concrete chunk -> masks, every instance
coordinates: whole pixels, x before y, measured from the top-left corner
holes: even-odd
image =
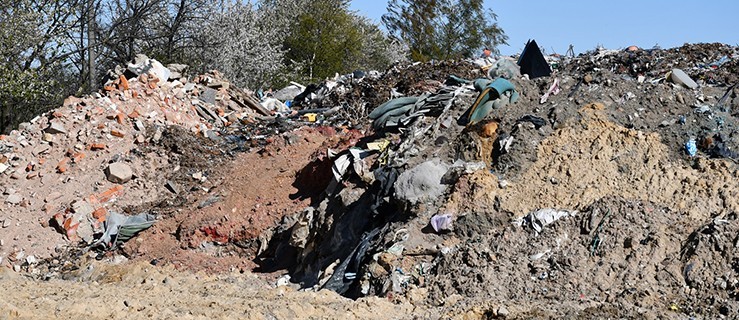
[[[16,205],[20,203],[23,200],[21,195],[16,194],[10,194],[6,199],[6,203],[8,203]]]
[[[447,187],[441,181],[444,174],[448,171],[449,167],[438,159],[433,159],[404,172],[399,176],[395,184],[395,190],[396,196],[400,199],[406,200],[412,203],[416,203],[431,200],[437,198],[443,194]]]
[[[691,89],[695,89],[699,86],[698,85],[695,81],[690,78],[690,76],[686,74],[683,70],[679,69],[672,69],[671,75],[671,79],[674,83],[679,84]]]
[[[46,130],[47,133],[54,134],[66,134],[67,132],[64,126],[61,122],[56,121],[52,121],[49,126]]]
[[[116,162],[109,165],[106,171],[106,175],[108,180],[114,183],[122,184],[130,181],[133,175],[132,169],[124,163],[120,162]]]

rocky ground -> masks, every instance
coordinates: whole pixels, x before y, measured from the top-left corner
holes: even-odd
[[[478,96],[471,88],[445,83],[449,74],[473,79],[486,74],[469,61],[396,67],[378,76],[329,84],[333,90],[304,104],[304,108],[343,107],[339,113],[326,113],[316,123],[299,116],[275,118],[254,107],[248,92],[238,91],[216,74],[160,81],[152,73],[119,77],[95,96],[68,100],[64,106],[25,125],[0,140],[3,197],[0,236],[1,315],[10,318],[86,317],[91,318],[412,318],[611,318],[698,319],[735,318],[739,308],[739,244],[737,156],[737,48],[718,44],[703,44],[665,50],[597,51],[558,61],[553,76],[530,80],[519,75],[511,79],[521,97],[516,102],[494,110],[480,124],[464,127],[455,122]],[[452,88],[456,95],[447,109],[427,113],[399,130],[373,129],[366,115],[394,92],[414,95]],[[154,225],[111,250],[93,246],[113,212],[129,215],[148,213],[157,217]],[[679,67],[700,85],[695,90],[670,80],[669,72]],[[562,91],[541,100],[556,79]],[[696,141],[695,156],[685,151],[689,140]],[[125,165],[131,173],[110,169],[116,162]]]

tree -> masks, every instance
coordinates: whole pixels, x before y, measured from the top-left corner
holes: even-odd
[[[434,20],[439,16],[437,0],[402,1],[392,0],[388,4],[387,9],[388,13],[382,16],[382,21],[393,38],[408,44],[411,52],[411,59],[418,61],[424,61],[439,55],[440,48],[435,39],[436,27]]]
[[[389,38],[379,27],[364,16],[354,15],[354,20],[355,27],[361,35],[361,48],[355,57],[350,57],[346,63],[345,69],[380,70],[384,70],[394,63],[407,61],[409,53],[407,45],[399,41]]]
[[[388,13],[382,16],[382,21],[393,38],[403,41],[408,44],[411,52],[411,59],[419,61],[427,61],[431,59],[456,59],[470,56],[484,47],[497,52],[497,45],[506,44],[507,37],[497,23],[497,16],[490,10],[484,9],[482,0],[391,0],[388,4]]]
[[[200,64],[196,53],[204,44],[199,36],[201,30],[206,27],[209,18],[216,14],[223,4],[212,0],[163,0],[155,14],[151,19],[152,23],[150,27],[155,35],[145,46],[145,50],[149,51],[151,56],[166,64],[171,63]]]
[[[14,1],[0,0],[0,131],[4,132],[61,102],[74,85],[76,78],[70,74],[69,58],[71,53],[69,44],[66,40],[66,35],[72,28],[76,20],[73,9],[77,4],[75,0],[18,0]]]
[[[263,24],[267,20],[263,11],[259,11],[250,3],[235,3],[224,8],[222,12],[215,14],[206,23],[202,31],[201,40],[206,44],[202,48],[202,52],[204,67],[221,70],[229,79],[238,85],[256,88],[269,85],[283,70],[284,51],[281,46],[284,37],[277,28],[270,28]]]
[[[348,12],[348,1],[342,0],[321,0],[310,2],[305,13],[297,17],[297,21],[285,43],[287,50],[287,58],[296,61],[305,62],[305,70],[304,75],[309,80],[320,79],[331,76],[337,72],[348,72],[351,64],[349,59],[356,56],[361,50],[361,34],[354,23],[352,15]]]

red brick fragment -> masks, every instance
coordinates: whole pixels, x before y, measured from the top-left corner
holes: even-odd
[[[117,130],[111,130],[111,135],[121,138],[123,138],[125,135],[126,134],[122,132]]]
[[[68,168],[67,165],[69,160],[70,159],[65,157],[60,161],[59,162],[56,167],[58,173],[64,173],[66,172]]]
[[[99,222],[104,222],[106,219],[107,214],[107,210],[103,207],[101,207],[97,209],[92,213],[93,218],[94,218]]]
[[[124,75],[120,75],[119,81],[120,83],[119,88],[122,90],[128,90],[129,88],[129,83],[127,79]]]
[[[90,145],[89,144],[89,149],[93,151],[103,150],[107,148],[106,144],[100,143],[94,143]]]

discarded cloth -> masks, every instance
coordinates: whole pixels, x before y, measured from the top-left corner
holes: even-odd
[[[507,79],[509,80],[514,78],[521,77],[520,68],[514,61],[504,58],[503,58],[496,61],[488,71],[488,77],[492,79],[501,78]]]
[[[448,231],[452,229],[453,218],[451,214],[437,214],[432,217],[430,223],[435,232],[439,233],[443,231]]]
[[[525,115],[516,121],[516,123],[529,122],[533,124],[537,130],[542,127],[546,125],[547,123],[546,119],[537,116],[531,115]]]
[[[442,195],[445,191],[447,186],[443,184],[442,179],[449,169],[449,166],[436,158],[420,164],[417,166],[402,173],[398,178],[395,184],[395,198],[407,201],[413,204],[433,200]]]
[[[393,99],[384,103],[376,108],[369,114],[369,118],[373,120],[373,129],[380,131],[392,128],[407,126],[420,116],[433,114],[438,115],[452,104],[457,93],[457,88],[449,87],[443,87],[436,93],[425,93],[417,97],[404,97]]]
[[[547,209],[542,209],[532,212],[525,216],[514,221],[514,225],[515,224],[520,226],[527,225],[534,229],[538,233],[542,231],[544,227],[562,218],[577,215],[577,211],[561,210],[554,209],[550,208],[545,208]]]
[[[306,87],[298,83],[291,82],[291,84],[273,93],[273,97],[281,101],[288,101],[293,99],[304,91],[305,91]]]
[[[264,99],[261,103],[261,104],[266,110],[271,111],[282,113],[288,113],[291,111],[290,110],[284,103],[277,99],[272,97],[269,97]]]
[[[332,168],[333,178],[326,189],[326,193],[329,195],[333,194],[336,189],[343,180],[345,175],[349,168],[352,164],[356,173],[364,180],[368,180],[370,181],[374,179],[369,171],[369,169],[363,160],[369,156],[371,152],[355,148],[351,148],[348,153],[346,153],[338,157],[333,163]]]
[[[495,108],[500,108],[509,103],[514,103],[518,100],[519,95],[514,86],[510,81],[502,78],[498,78],[491,82],[486,79],[479,79],[474,81],[474,88],[481,92],[473,104],[458,120],[458,125],[471,125],[476,123],[484,118]]]
[[[529,79],[534,79],[539,77],[548,76],[551,74],[551,69],[548,62],[547,62],[535,40],[529,40],[521,54],[517,63],[520,67],[520,73],[529,75]]]
[[[543,104],[547,102],[548,98],[552,95],[557,95],[560,91],[559,83],[559,79],[555,78],[553,82],[553,83],[548,90],[540,99],[540,104]]]
[[[696,142],[694,138],[692,138],[686,142],[685,147],[686,152],[692,157],[696,155],[697,151],[697,149]]]
[[[128,216],[113,212],[109,212],[105,221],[105,232],[101,237],[93,246],[103,245],[106,248],[111,249],[127,241],[140,232],[152,226],[155,222],[156,216],[147,213],[143,213],[133,216]]]

